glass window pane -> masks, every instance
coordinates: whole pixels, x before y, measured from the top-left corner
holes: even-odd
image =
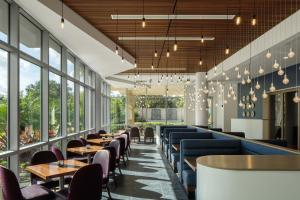
[[[79,68],[80,70],[80,81],[83,82],[85,81],[85,67],[82,65],[81,64]]]
[[[69,54],[67,54],[67,74],[72,77],[74,77],[74,73],[75,63],[74,65],[75,61],[74,57]]]
[[[7,150],[7,130],[8,132],[7,125],[7,120],[8,112],[7,114],[8,105],[7,101],[8,95],[8,53],[0,48],[0,75],[1,79],[0,84],[0,152],[3,151]]]
[[[88,73],[88,77],[87,84],[91,86],[92,86],[92,71],[89,71]]]
[[[0,166],[2,166],[7,168],[8,166],[8,159],[6,158],[1,158],[0,161]],[[1,197],[1,196],[0,195],[0,197]]]
[[[8,42],[8,27],[9,21],[8,23],[9,17],[9,8],[8,3],[4,1],[0,1],[0,40],[6,42]]]
[[[61,47],[55,42],[51,39],[49,41],[49,65],[59,70],[61,70]]]
[[[67,133],[74,133],[75,131],[75,103],[74,105],[75,95],[74,82],[70,81],[67,81]]]
[[[24,52],[28,54],[37,59],[40,59],[41,57],[41,30],[37,27],[34,25],[22,15],[20,15],[20,49]]]
[[[85,88],[82,86],[80,86],[80,92],[79,107],[79,125],[80,131],[84,130],[85,128],[85,97],[84,99]]]
[[[53,138],[59,135],[60,135],[61,131],[61,77],[53,73],[49,72],[49,93],[48,91],[49,97],[49,123],[49,130],[48,135],[49,133],[49,138]]]
[[[22,59],[20,59],[20,70],[19,77],[20,75],[19,92],[19,125],[19,129],[20,145],[24,145],[40,141],[41,117],[41,68],[33,64]]]

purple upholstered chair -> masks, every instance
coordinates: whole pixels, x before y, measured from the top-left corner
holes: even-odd
[[[59,150],[56,146],[52,146],[51,149],[51,153],[52,151],[55,155],[57,160],[64,160],[64,157],[61,151],[60,152],[60,148]]]
[[[121,134],[126,134],[127,136],[127,143],[128,149],[128,153],[130,153],[131,149],[131,145],[130,147],[131,142],[131,138],[129,132],[126,131]]]
[[[109,162],[110,158],[109,151],[105,150],[100,150],[94,155],[93,164],[100,164],[102,168],[103,179],[102,180],[102,184],[107,190],[109,197],[109,199],[113,199],[111,197],[109,186],[108,184],[109,182]]]
[[[101,136],[102,135],[106,134],[107,132],[104,130],[100,130],[96,133]]]
[[[100,137],[96,134],[88,134],[87,137],[87,139],[98,139]]]
[[[87,140],[81,137],[80,140],[83,144],[85,146],[88,144]]]
[[[115,177],[116,161],[116,152],[115,148],[110,146],[107,146],[102,149],[109,151],[110,155],[109,166],[109,170],[110,174],[109,174],[113,179],[115,186],[117,186],[116,175]]]
[[[120,144],[120,159],[122,159],[125,166],[127,166],[125,158],[125,138],[123,137],[119,137],[115,139],[119,140]]]
[[[59,192],[58,195],[61,196],[67,196],[69,200],[81,200],[85,199],[90,200],[97,200],[101,199],[102,193],[102,168],[100,164],[92,164],[83,167],[78,170],[74,175],[69,188]]]
[[[67,148],[71,148],[84,146],[82,142],[79,140],[72,140],[67,143]],[[79,157],[78,154],[73,153],[69,152],[67,152],[67,159],[77,158]]]
[[[120,166],[120,141],[115,139],[111,141],[109,145],[109,146],[114,148],[116,153],[116,166],[118,167],[120,175],[121,174],[122,174]]]
[[[8,169],[4,168],[5,167],[0,166],[0,183],[1,183],[3,199],[6,200],[50,200],[55,198],[55,197],[54,193],[50,190],[40,185],[34,185],[26,187],[20,189],[20,187],[16,177],[14,173]]]
[[[54,162],[58,161],[54,153],[50,151],[39,151],[35,153],[34,153],[31,159],[30,164],[31,165],[35,165],[47,163]],[[58,180],[51,180],[44,182],[44,180],[33,174],[31,174],[31,184],[37,184],[39,183],[44,186],[50,189],[53,188],[57,187],[59,184]]]
[[[132,127],[130,131],[130,137],[134,139],[135,141],[135,138],[138,138],[139,143],[140,141],[140,132],[138,127]]]
[[[127,158],[128,161],[128,146],[129,142],[128,144],[128,138],[127,134],[124,134],[124,133],[119,136],[122,138],[124,138],[125,142],[125,145],[124,154]]]

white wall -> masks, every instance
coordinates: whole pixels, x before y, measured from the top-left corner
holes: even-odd
[[[245,137],[251,139],[263,139],[263,134],[264,120],[258,119],[246,119],[238,118],[234,118],[232,119],[231,120],[231,131],[238,131],[245,132]]]

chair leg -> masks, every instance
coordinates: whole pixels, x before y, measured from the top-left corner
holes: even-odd
[[[112,200],[111,194],[110,191],[108,184],[106,184],[106,189],[110,200]]]
[[[120,167],[120,163],[118,166],[118,167],[120,175],[123,175]]]
[[[124,165],[127,166],[127,164],[124,156],[123,154],[122,158]]]
[[[115,187],[117,187],[117,183],[115,171],[112,172],[113,180],[113,181],[115,185]]]
[[[129,160],[128,156],[128,152],[125,153],[127,160],[128,161]]]

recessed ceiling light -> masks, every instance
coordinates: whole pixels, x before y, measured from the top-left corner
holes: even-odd
[[[146,40],[153,41],[151,40],[162,41],[168,40],[171,41],[194,41],[209,40],[213,40],[216,38],[212,37],[163,37],[147,36],[143,36],[141,37],[120,37],[117,39],[122,40]]]
[[[118,15],[112,14],[111,17],[113,20],[118,18],[118,20],[132,20],[143,19],[143,17],[148,20],[168,20],[172,19],[181,20],[195,20],[193,19],[200,20],[231,20],[236,16],[234,15]]]

